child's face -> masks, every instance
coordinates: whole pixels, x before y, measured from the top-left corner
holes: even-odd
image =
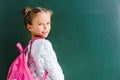
[[[32,25],[29,25],[28,23],[27,27],[30,32],[31,32],[32,36],[32,38],[37,37],[46,38],[48,35],[50,31],[51,25],[50,26],[50,21],[51,15],[48,13],[42,12],[44,13],[37,13],[33,19],[32,21]]]

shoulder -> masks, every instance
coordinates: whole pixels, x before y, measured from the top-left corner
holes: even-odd
[[[35,40],[32,44],[33,45],[40,46],[44,46],[42,45],[47,46],[52,46],[50,41],[46,39],[39,39]]]

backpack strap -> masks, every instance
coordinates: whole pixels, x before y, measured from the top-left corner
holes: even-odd
[[[36,39],[40,39],[40,37],[34,37],[36,38],[32,38],[24,49],[24,51],[25,53],[28,48],[28,46],[32,44],[32,42],[36,40]]]
[[[32,42],[38,39],[40,39],[40,37],[34,37],[36,38],[32,38],[29,42],[28,44],[23,51],[25,52],[28,48],[29,44],[30,46],[30,51],[31,51]],[[45,80],[48,74],[48,71],[46,69],[42,78],[42,80]],[[31,53],[32,52],[30,52],[30,53]]]
[[[46,80],[47,74],[48,76],[48,71],[46,69],[42,78],[42,80]]]
[[[21,44],[18,42],[16,45],[17,48],[20,53],[23,54],[24,52]]]

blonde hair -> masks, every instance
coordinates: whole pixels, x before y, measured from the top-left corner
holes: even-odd
[[[34,8],[26,7],[22,10],[22,14],[24,15],[24,24],[26,27],[28,23],[29,24],[32,25],[32,21],[36,14],[40,12],[41,14],[42,12],[49,13],[51,16],[53,12],[52,11],[45,8],[39,7]]]

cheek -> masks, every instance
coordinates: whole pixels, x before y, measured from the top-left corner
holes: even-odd
[[[37,26],[36,30],[39,31],[43,30],[44,29],[40,26]]]
[[[33,32],[36,33],[38,33],[42,30],[39,28],[34,28]]]
[[[37,31],[35,32],[41,32],[43,30],[40,28],[35,30]]]
[[[48,29],[51,30],[51,26],[49,26]]]

